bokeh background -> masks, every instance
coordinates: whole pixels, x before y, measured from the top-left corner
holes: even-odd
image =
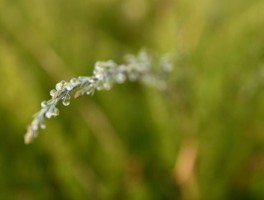
[[[258,200],[264,199],[264,13],[264,0],[231,0],[55,0],[0,0],[0,167],[0,200],[84,199],[173,200]],[[111,91],[97,92],[93,97],[85,96],[72,101],[71,106],[67,107],[60,106],[61,113],[59,117],[48,121],[46,130],[42,131],[36,141],[28,146],[23,143],[23,138],[27,125],[31,122],[33,114],[39,110],[41,101],[49,98],[49,92],[59,80],[68,80],[74,76],[92,74],[94,61],[113,59],[120,63],[126,53],[135,53],[143,47],[160,54],[171,52],[176,62],[169,81],[170,86],[168,91],[164,93],[137,83],[127,83],[115,86]]]

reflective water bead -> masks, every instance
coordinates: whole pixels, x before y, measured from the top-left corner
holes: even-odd
[[[102,72],[104,69],[105,62],[97,61],[95,64],[95,71]]]
[[[46,125],[44,124],[40,124],[40,128],[43,129],[47,128],[46,127]]]
[[[105,87],[101,84],[99,85],[95,88],[99,91],[103,90],[104,88]]]
[[[87,95],[93,95],[95,90],[95,88],[93,87],[89,87],[89,88],[86,92]]]
[[[69,91],[71,91],[73,89],[73,85],[71,83],[67,83],[66,85],[66,89]]]
[[[105,63],[107,67],[112,68],[116,67],[117,65],[113,60],[109,60]]]
[[[124,82],[126,79],[125,75],[122,73],[118,73],[115,77],[116,82],[120,84]]]
[[[88,82],[89,80],[89,83],[94,83],[96,81],[92,78],[89,78]]]
[[[98,80],[102,80],[104,77],[104,75],[100,73],[96,73],[98,74],[95,74],[95,76]]]
[[[110,90],[111,88],[111,84],[109,82],[105,82],[103,85],[104,89],[106,90]]]
[[[98,80],[102,80],[104,76],[105,70],[104,65],[106,64],[103,62],[96,62],[94,71],[93,72],[93,73]]]
[[[41,107],[44,108],[47,106],[47,101],[42,101],[41,103]]]
[[[62,101],[62,102],[64,106],[66,106],[70,105],[70,99],[67,98]]]
[[[78,82],[79,82],[77,78],[72,78],[70,81],[70,83],[74,85],[78,84]]]
[[[56,89],[52,89],[50,92],[51,97],[54,97],[57,91]]]
[[[54,114],[49,111],[45,113],[45,115],[47,118],[51,118],[53,115]]]
[[[61,90],[62,88],[62,84],[61,83],[57,83],[55,87],[57,91]]]
[[[93,83],[94,81],[94,79],[92,77],[80,76],[78,78],[81,82],[82,84]]]
[[[68,93],[63,99],[62,103],[63,103],[64,106],[68,106],[70,103],[70,96]]]
[[[62,90],[63,86],[65,85],[65,81],[62,81],[56,84],[56,89],[57,91]]]

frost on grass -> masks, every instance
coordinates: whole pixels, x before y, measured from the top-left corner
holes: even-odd
[[[59,115],[59,110],[57,106],[60,101],[65,106],[69,106],[72,95],[76,98],[85,94],[92,95],[97,90],[110,90],[115,83],[122,84],[127,80],[134,81],[139,81],[162,90],[166,88],[166,82],[165,80],[168,74],[172,69],[172,64],[168,56],[164,56],[160,58],[151,56],[145,51],[140,51],[137,56],[129,55],[125,56],[125,63],[119,65],[111,60],[104,62],[96,62],[92,76],[81,76],[76,78],[72,78],[69,82],[63,81],[56,84],[55,88],[50,91],[51,100],[41,102],[41,110],[35,114],[32,123],[28,127],[27,132],[25,135],[24,140],[26,144],[30,143],[38,136],[39,129],[45,129],[45,119],[55,117]]]

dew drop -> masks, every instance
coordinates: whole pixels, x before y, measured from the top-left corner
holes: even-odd
[[[95,76],[98,80],[102,80],[104,77],[104,75],[100,73],[96,73],[98,74],[95,74]]]
[[[41,124],[40,127],[41,129],[45,129],[46,127],[46,125],[45,124]]]
[[[72,78],[70,81],[70,83],[74,86],[76,86],[80,81],[76,78]]]
[[[73,85],[70,83],[69,82],[66,86],[66,88],[69,92],[70,91],[73,89]]]
[[[95,91],[95,89],[93,88],[85,93],[88,95],[93,95]]]
[[[56,89],[57,91],[62,90],[64,85],[65,85],[66,82],[64,81],[62,81],[56,84]]]
[[[51,97],[54,97],[57,91],[56,89],[52,89],[50,92]]]
[[[64,106],[68,106],[70,104],[70,100],[66,99],[64,100],[62,101],[64,102],[62,102]]]
[[[41,107],[44,108],[46,107],[48,103],[46,102],[48,101],[42,101],[41,103]]]
[[[81,76],[77,77],[84,83],[86,84],[87,83],[93,83],[94,81],[94,79],[90,77]]]
[[[95,88],[99,91],[100,91],[104,89],[103,85],[99,85]]]
[[[111,84],[109,82],[105,82],[103,85],[104,89],[106,90],[110,90],[111,88]]]
[[[121,73],[118,73],[115,78],[116,82],[120,84],[124,82],[126,79],[125,75]]]
[[[49,110],[48,113],[47,111],[45,115],[47,118],[51,118],[53,114],[53,112],[52,114]]]

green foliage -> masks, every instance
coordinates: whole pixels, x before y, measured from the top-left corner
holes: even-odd
[[[1,134],[0,149],[0,199],[139,199],[226,200],[243,199],[247,200],[264,199],[264,23],[264,2],[260,0],[251,1],[241,0],[228,1],[204,0],[197,1],[183,0],[150,1],[144,0],[93,0],[89,1],[73,0],[42,1],[22,0],[13,1],[0,0],[0,128]],[[175,64],[171,77],[169,91],[161,92],[137,83],[128,83],[116,86],[109,92],[105,91],[73,101],[70,107],[61,110],[61,116],[55,120],[48,121],[45,133],[31,145],[25,146],[22,140],[26,125],[32,118],[32,114],[39,109],[39,102],[50,97],[48,93],[58,80],[69,80],[73,77],[92,74],[94,61],[112,59],[122,64],[122,57],[128,53],[135,52],[144,46],[157,52],[173,52]]]

